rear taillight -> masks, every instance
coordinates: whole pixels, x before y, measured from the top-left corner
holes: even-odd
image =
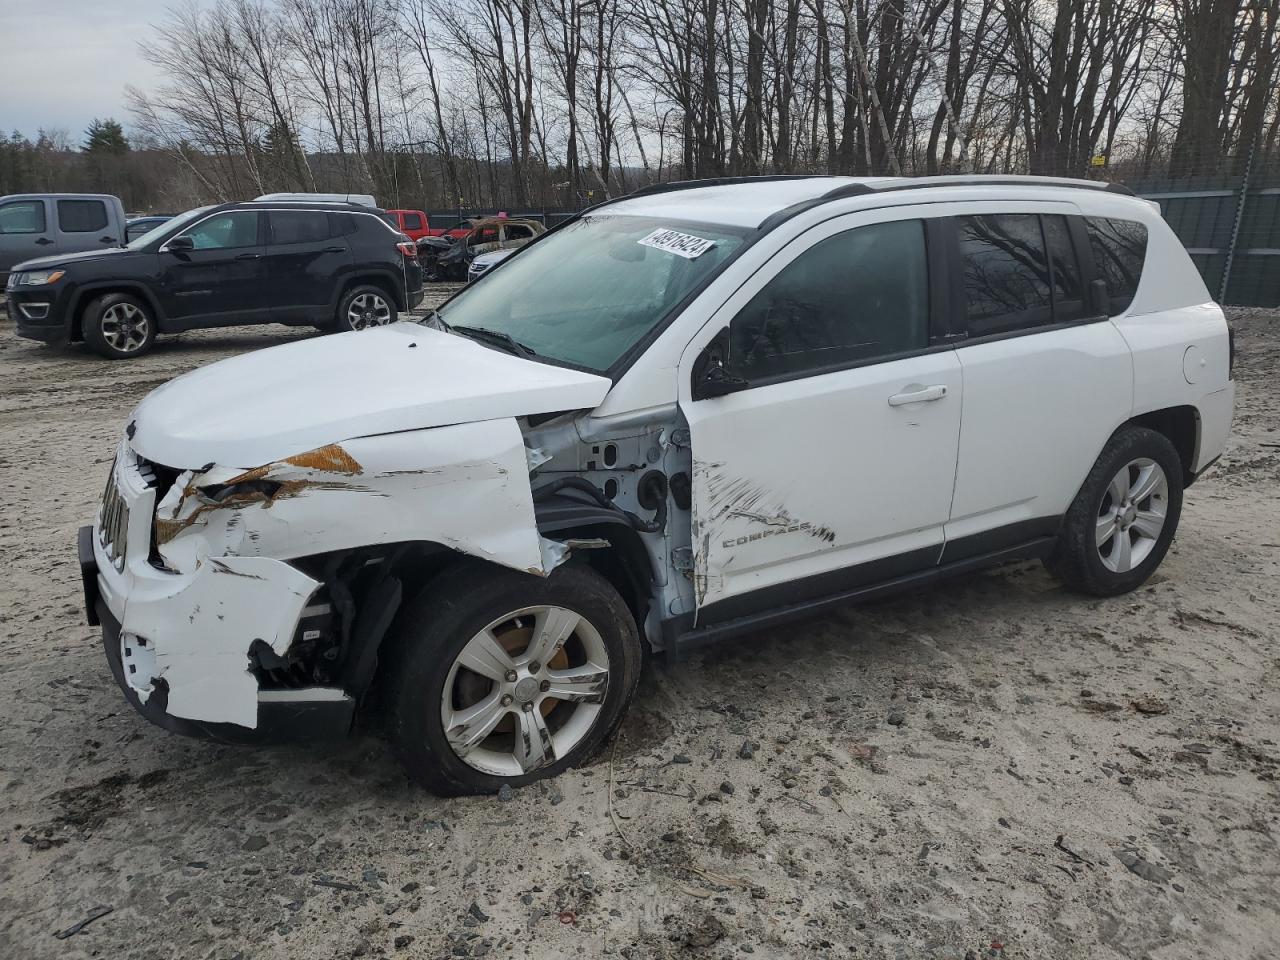
[[[416,258],[417,254],[417,250],[416,245],[412,242],[398,242],[397,247],[404,256],[410,258]]]

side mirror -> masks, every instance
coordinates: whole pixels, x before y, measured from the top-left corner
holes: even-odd
[[[165,243],[165,250],[168,252],[186,252],[194,250],[194,241],[189,235],[181,235],[172,238]]]
[[[729,329],[724,327],[703,349],[694,363],[691,389],[692,399],[697,400],[723,396],[746,389],[750,386],[748,381],[729,372],[725,365],[729,344]]]
[[[1092,312],[1099,317],[1110,317],[1110,300],[1105,279],[1095,279],[1089,285],[1089,304]]]

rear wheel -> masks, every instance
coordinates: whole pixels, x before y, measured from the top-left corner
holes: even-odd
[[[150,350],[156,338],[156,321],[149,306],[137,297],[122,293],[112,293],[93,299],[85,308],[81,321],[81,330],[85,342],[93,351],[109,359],[123,359],[141,356]]]
[[[346,292],[340,301],[335,318],[335,328],[340,331],[355,331],[385,325],[395,322],[397,318],[395,305],[387,291],[380,287],[370,284],[360,284]]]
[[[1164,435],[1142,427],[1126,427],[1112,437],[1099,457],[1068,512],[1056,548],[1046,565],[1071,588],[1098,596],[1108,596],[1126,592],[1142,584],[1160,564],[1176,532],[1182,501],[1182,464],[1176,449]]]
[[[439,577],[401,616],[389,673],[391,729],[398,753],[412,777],[432,791],[444,795],[494,792],[504,784],[520,786],[579,765],[596,753],[615,729],[633,695],[642,660],[635,621],[619,594],[605,579],[587,567],[563,566],[544,578],[467,562]]]

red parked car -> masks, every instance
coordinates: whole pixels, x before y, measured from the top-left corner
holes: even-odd
[[[461,238],[469,233],[471,225],[469,221],[464,220],[452,229],[431,228],[428,214],[424,211],[418,210],[395,209],[386,211],[387,219],[402,232],[416,242],[425,237],[435,237],[446,236]]]

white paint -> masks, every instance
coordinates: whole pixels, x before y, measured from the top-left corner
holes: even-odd
[[[1067,510],[1109,436],[1131,415],[1133,374],[1128,347],[1112,323],[1102,322],[959,347],[955,352],[963,369],[964,407],[954,499],[946,538],[952,539],[1023,520],[1060,516]]]
[[[837,218],[812,230],[740,287],[688,348],[680,365],[681,408],[690,426],[694,461],[693,490],[695,584],[703,604],[792,580],[940,544],[951,503],[964,388],[959,361],[951,350],[749,389],[723,397],[692,400],[690,386],[694,362],[705,340],[721,329],[795,257],[834,234],[886,218],[863,213]],[[915,384],[943,387],[936,400],[893,406],[889,401]],[[889,219],[909,219],[922,213],[918,208],[895,210]]]
[[[246,505],[210,509],[202,496],[186,497],[175,514],[179,518],[196,516],[191,525],[158,549],[166,562],[186,572],[207,557],[262,556],[289,559],[323,552],[389,542],[422,541],[437,543],[520,570],[543,572],[543,559],[534,519],[525,445],[515,421],[504,419],[367,437],[345,442],[340,446],[361,468],[357,474],[336,474],[276,461],[263,479],[301,486],[298,492]],[[229,480],[226,469],[216,468],[193,479],[196,487]]]
[[[406,322],[386,327],[322,337],[248,353],[192,371],[154,390],[131,414],[137,428],[131,444],[147,460],[178,468],[195,468],[210,463],[243,470],[349,438],[561,410],[595,407],[611,386],[607,378],[523,359],[465,338]]]
[[[678,426],[674,402],[690,426],[689,446],[661,443],[668,472],[694,467],[694,526],[643,537],[659,584],[684,585],[663,595],[668,610],[689,610],[688,583],[669,558],[692,543],[698,604],[907,551],[939,549],[945,540],[1018,520],[1063,512],[1111,431],[1131,416],[1172,406],[1194,406],[1200,426],[1196,470],[1220,454],[1230,425],[1234,388],[1228,377],[1226,325],[1179,243],[1148,203],[1094,190],[1062,190],[1028,179],[1012,187],[988,183],[856,196],[808,209],[754,243],[661,333],[619,382],[521,358],[411,323],[306,341],[213,364],[154,391],[134,412],[136,434],[118,455],[118,486],[129,507],[129,554],[117,572],[97,545],[102,596],[125,630],[147,639],[176,716],[254,726],[261,695],[248,668],[247,649],[259,638],[283,655],[317,584],[286,561],[327,551],[400,541],[429,541],[518,570],[546,575],[574,549],[604,548],[601,542],[545,540],[537,534],[529,476],[549,462],[556,471],[580,471],[582,447]],[[1130,310],[1114,320],[935,352],[694,402],[690,392],[693,359],[758,289],[803,250],[841,229],[888,220],[956,214],[1039,211],[1124,217],[1148,224],[1147,268]],[[855,180],[817,178],[708,188],[631,199],[607,207],[607,214],[754,226],[775,212]],[[172,572],[157,570],[146,558],[156,498],[134,463],[133,452],[185,472],[160,508],[161,518],[188,524],[158,548]],[[276,496],[213,506],[201,488],[230,483],[247,471],[281,485]],[[341,471],[300,467],[287,459],[335,443],[359,466]],[[516,416],[572,410],[591,412],[542,425],[527,448]],[[935,388],[932,401],[891,405],[889,399],[915,387]],[[332,699],[344,692],[316,687],[285,698]],[[628,476],[620,474],[620,497],[635,497]]]
[[[263,639],[283,656],[317,583],[287,562],[290,558],[354,546],[412,540],[431,541],[526,572],[544,573],[542,543],[536,531],[524,440],[514,420],[503,419],[363,438],[342,446],[361,465],[358,474],[335,474],[275,462],[266,477],[279,482],[303,484],[294,495],[241,506],[212,509],[198,492],[182,496],[182,490],[230,479],[231,470],[220,467],[186,477],[167,501],[167,513],[178,519],[196,519],[160,549],[162,558],[178,573],[159,571],[146,559],[156,495],[138,471],[127,445],[118,456],[117,483],[130,509],[130,550],[122,571],[112,568],[100,544],[95,542],[102,596],[125,630],[146,638],[155,651],[157,672],[169,685],[168,711],[175,716],[256,727],[257,681],[248,671],[248,650],[255,639]]]

